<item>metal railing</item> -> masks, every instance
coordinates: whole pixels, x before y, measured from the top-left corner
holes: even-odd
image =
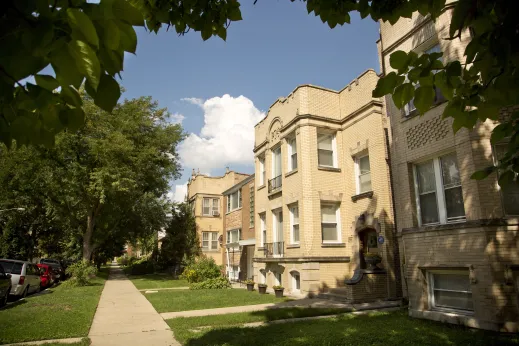
[[[282,187],[282,176],[280,175],[268,181],[268,191],[269,193]]]
[[[275,242],[271,243],[264,243],[264,255],[266,258],[279,257],[283,257],[284,253],[284,242]]]

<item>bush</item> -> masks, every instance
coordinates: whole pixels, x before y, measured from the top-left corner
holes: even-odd
[[[220,276],[221,277],[206,280],[202,282],[194,283],[191,284],[190,287],[191,290],[210,289],[230,289],[231,285],[227,278]]]
[[[151,274],[155,272],[156,268],[155,262],[154,262],[150,260],[139,260],[129,267],[129,273],[133,275],[136,275]]]
[[[221,278],[221,271],[220,267],[216,264],[213,258],[209,258],[204,256],[205,257],[200,257],[186,267],[180,278],[186,279],[189,283],[197,283],[212,279]]]
[[[90,263],[86,261],[79,261],[69,266],[66,270],[66,274],[70,276],[70,279],[67,281],[67,285],[74,286],[84,286],[89,284],[89,279],[97,274],[97,268]]]

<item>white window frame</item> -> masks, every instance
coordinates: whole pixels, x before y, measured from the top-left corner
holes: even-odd
[[[370,179],[371,189],[372,190],[361,192],[360,185],[360,178],[361,174],[360,169],[360,159],[366,157],[369,159],[369,153],[366,153],[355,157],[355,170],[356,190],[356,194],[366,193],[372,191],[373,191],[372,179]],[[371,159],[370,162],[370,169],[369,173],[364,173],[367,174],[371,174]]]
[[[317,132],[317,138],[319,138],[319,136],[331,136],[332,140],[332,159],[333,163],[332,166],[320,164],[319,161],[319,148],[317,144],[317,159],[318,165],[319,167],[330,168],[338,168],[337,149],[336,137],[336,133],[331,134],[329,133],[325,133]],[[319,141],[317,141],[318,145]]]
[[[459,313],[471,315],[474,313],[474,310],[466,310],[440,306],[436,306],[434,295],[434,274],[445,274],[466,275],[470,283],[470,274],[468,270],[456,270],[427,270],[428,293],[428,297],[429,305],[430,309],[434,310]],[[458,291],[450,290],[453,292],[465,293],[469,293],[472,295],[473,291]],[[435,290],[440,290],[439,288]]]
[[[264,247],[267,239],[266,238],[266,231],[267,233],[266,226],[266,213],[261,213],[259,214],[260,220],[260,235],[261,247]]]
[[[239,209],[242,208],[242,198],[241,189],[238,189],[238,190],[232,193],[227,196],[227,204],[228,208],[227,213],[229,213],[231,212]],[[235,208],[231,207],[233,206],[234,199],[238,198],[237,205],[236,203],[237,207]]]
[[[262,186],[266,184],[265,163],[265,159],[264,157],[260,157],[258,158],[259,164],[259,186]]]
[[[283,214],[282,208],[280,208],[272,211],[273,217],[273,243],[277,242],[284,241],[284,236],[282,240],[278,239],[278,222],[279,214]],[[281,226],[282,224],[281,234],[283,237],[283,225],[284,221],[283,219]]]
[[[301,286],[301,276],[299,272],[297,271],[293,271],[289,273],[291,274],[292,287],[292,293],[300,293],[301,289],[297,289],[297,283],[296,276],[299,277],[299,286]]]
[[[297,141],[295,135],[292,137],[287,138],[287,162],[288,172],[292,172],[298,168],[297,155]],[[294,154],[296,158],[296,164],[294,168],[292,157]]]
[[[218,214],[220,210],[219,207],[220,206],[219,201],[220,201],[219,198],[213,198],[212,201],[211,208],[212,212],[218,212]],[[216,209],[215,206],[215,200],[216,202]]]
[[[275,284],[277,286],[282,286],[282,276],[280,272],[274,272]]]
[[[234,233],[237,233],[237,241],[233,242],[232,243],[236,243],[239,242],[241,234],[241,229],[234,229],[232,230],[228,230],[227,232],[227,236],[226,243],[229,244],[231,243],[231,239],[231,235]]]
[[[505,197],[503,194],[503,189],[499,184],[495,184],[497,185],[497,189],[499,190],[502,203],[503,215],[507,216],[508,217],[518,217],[519,215],[519,214],[509,214],[506,212],[505,201]],[[500,146],[508,146],[508,142],[502,142],[504,143],[499,143],[492,146],[494,165],[497,167],[499,164],[499,159],[497,155],[497,147]],[[516,174],[516,181],[519,181],[519,178]],[[499,171],[497,173],[499,178],[500,173],[499,172]]]
[[[209,216],[211,215],[212,205],[212,198],[206,197],[204,197],[202,201],[202,215],[205,216]],[[208,211],[207,213],[205,212],[206,206],[208,209]],[[206,200],[208,202],[207,204],[208,204],[207,206],[204,204],[206,204]]]
[[[445,195],[445,190],[442,179],[441,162],[442,157],[455,153],[456,152],[447,152],[430,159],[418,162],[413,165],[413,172],[415,192],[415,198],[417,209],[417,217],[419,226],[433,225],[453,223],[457,223],[466,221],[466,209],[465,212],[465,216],[453,218],[450,220],[447,219],[447,213]],[[430,223],[423,223],[422,218],[420,202],[420,197],[418,179],[417,165],[428,162],[429,161],[433,161],[434,172],[435,176],[435,183],[438,214],[438,222]],[[461,181],[459,185],[451,187],[449,188],[454,188],[461,187],[463,192]],[[464,204],[465,200],[463,200]]]
[[[279,146],[271,150],[272,154],[272,164],[271,175],[271,179],[273,179],[283,174],[282,165],[282,153],[281,146]],[[276,175],[276,162],[277,152],[279,152],[279,163],[280,165],[279,169],[279,173],[280,174]]]
[[[205,231],[203,232],[202,233],[202,250],[205,251],[213,251],[218,250],[219,245],[218,244],[218,232]],[[204,240],[204,234],[208,234],[208,240]],[[204,242],[208,242],[208,246],[204,247]],[[213,247],[213,242],[215,242],[216,240],[216,247]]]
[[[295,245],[300,244],[300,219],[296,225],[295,223],[295,219],[294,214],[295,216],[295,212],[297,209],[298,220],[299,218],[299,210],[298,203],[295,203],[289,206],[290,220],[290,244],[294,244]],[[294,226],[298,226],[299,240],[296,241],[294,238]]]
[[[321,212],[321,237],[322,243],[326,244],[331,243],[329,244],[342,243],[342,231],[340,213],[340,204],[338,203],[326,202],[322,202],[320,203],[321,211],[323,206],[332,206],[336,208],[336,220],[337,236],[337,240],[331,241],[322,239],[322,229],[323,231],[322,224],[323,222],[322,217],[322,210]]]
[[[255,199],[254,201],[255,195],[255,190],[254,186],[250,186],[249,197],[249,228],[253,228],[255,224],[255,212],[254,214],[255,206]]]

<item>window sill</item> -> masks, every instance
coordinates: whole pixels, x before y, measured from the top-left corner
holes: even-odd
[[[257,191],[258,191],[265,188],[266,186],[266,184],[264,184],[259,186],[258,185]]]
[[[274,190],[272,190],[269,194],[268,192],[268,197],[275,195],[282,192],[282,188],[280,188],[282,187],[278,188]]]
[[[221,214],[216,215],[212,216],[214,215],[201,215],[201,217],[212,218],[217,218],[221,217]]]
[[[300,248],[300,244],[289,244],[285,247],[288,249],[291,249]]]
[[[443,313],[447,313],[459,315],[469,316],[473,316],[475,312],[471,311],[461,310],[446,308],[442,308],[434,307],[429,310],[431,311]]]
[[[341,169],[336,167],[330,167],[322,166],[318,166],[318,170],[333,172],[341,172]]]
[[[262,247],[258,247],[257,249],[258,251],[262,251],[266,248]]]
[[[344,243],[322,243],[321,246],[323,248],[331,248],[346,247],[346,244]]]
[[[288,177],[297,173],[298,171],[297,167],[296,169],[289,172],[285,174],[285,177]]]
[[[355,202],[360,199],[367,198],[372,198],[373,196],[373,191],[368,191],[370,192],[366,192],[352,196],[351,199],[354,203]]]
[[[493,226],[508,226],[517,225],[516,220],[496,219],[480,219],[478,220],[462,221],[446,223],[446,224],[423,225],[419,227],[402,228],[402,233],[411,233],[429,231],[434,231],[453,230],[467,228],[473,228]]]
[[[407,116],[402,110],[402,118],[401,122],[404,122],[414,118],[418,116],[419,114],[418,110],[416,109],[412,111]],[[435,102],[427,112],[449,101],[445,100],[441,100],[443,101]]]
[[[207,253],[220,253],[220,250],[212,250],[202,249],[202,252]]]
[[[241,208],[234,209],[227,212],[226,211],[226,215],[227,215],[233,212],[241,210],[243,207],[239,207]]]

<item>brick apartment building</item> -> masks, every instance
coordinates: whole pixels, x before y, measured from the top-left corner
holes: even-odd
[[[503,189],[498,186],[496,174],[480,182],[469,178],[473,172],[493,164],[498,160],[503,147],[490,145],[490,134],[496,123],[489,121],[478,123],[473,130],[463,129],[454,134],[452,128],[452,119],[442,119],[441,115],[446,104],[441,94],[437,91],[435,107],[422,116],[418,116],[412,101],[402,110],[397,110],[390,96],[386,98],[387,110],[391,123],[391,161],[398,241],[400,248],[404,294],[409,300],[409,314],[413,316],[466,325],[479,328],[508,331],[518,331],[519,311],[518,299],[519,239],[518,225],[519,207],[519,185],[515,184]],[[389,62],[390,54],[398,50],[421,52],[442,51],[444,62],[456,59],[463,63],[463,55],[469,36],[468,32],[463,33],[461,40],[443,40],[448,34],[452,11],[446,11],[435,22],[416,13],[411,19],[401,19],[395,25],[380,22],[380,39],[378,43],[381,72],[386,74],[392,71]]]
[[[399,293],[397,247],[395,241],[394,225],[389,178],[387,130],[388,125],[381,100],[370,96],[378,80],[376,72],[369,69],[340,91],[309,85],[301,85],[286,97],[278,99],[270,108],[266,117],[255,126],[255,203],[256,251],[254,261],[254,277],[256,282],[283,286],[292,294],[310,294],[324,292],[339,294],[352,301],[364,301],[396,297]],[[379,270],[368,270],[364,256],[368,252],[378,254],[383,258]]]

